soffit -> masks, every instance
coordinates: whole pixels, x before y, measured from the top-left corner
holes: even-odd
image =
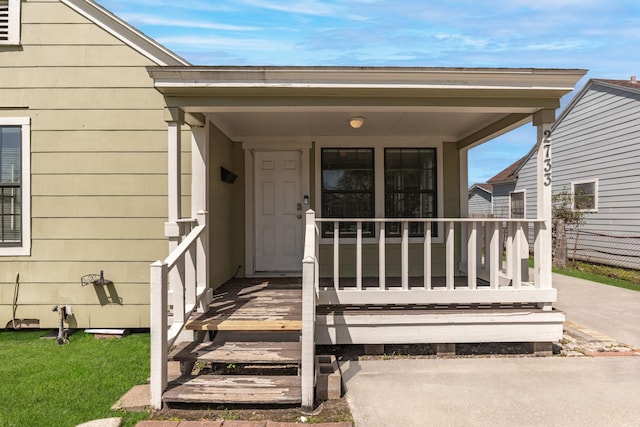
[[[485,141],[488,134],[482,129],[490,129],[491,136],[496,136],[530,120],[530,115],[540,110],[559,108],[559,98],[570,91],[585,70],[396,68],[300,67],[149,67],[149,73],[154,79],[155,87],[164,94],[168,107],[179,107],[186,112],[206,114],[210,120],[234,141],[252,137],[335,136],[435,136],[444,141],[460,141],[466,138],[464,146],[474,144],[467,137],[476,134]],[[350,116],[363,116],[367,120],[362,128],[354,130],[347,125]]]

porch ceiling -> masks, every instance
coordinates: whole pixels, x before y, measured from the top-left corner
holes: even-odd
[[[426,135],[438,137],[443,141],[456,142],[460,148],[475,145],[506,132],[531,120],[531,114],[541,110],[558,108],[560,98],[572,90],[576,82],[585,74],[584,70],[405,68],[308,67],[149,67],[149,73],[154,79],[155,86],[165,97],[168,107],[178,107],[188,113],[203,113],[232,140],[263,138],[386,136],[409,137]],[[351,129],[347,120],[353,116],[362,116],[367,120],[361,129]]]

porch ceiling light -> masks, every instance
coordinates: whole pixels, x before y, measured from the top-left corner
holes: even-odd
[[[354,116],[349,119],[349,124],[353,129],[357,129],[361,128],[364,124],[365,120],[365,118],[360,116]]]

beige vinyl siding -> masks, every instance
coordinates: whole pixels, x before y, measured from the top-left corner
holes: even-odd
[[[220,167],[224,166],[241,176],[233,161],[233,143],[213,125],[209,129],[210,150],[209,155],[210,200],[209,215],[210,227],[209,232],[211,279],[211,286],[217,287],[227,281],[235,272],[237,266],[244,263],[240,259],[234,259],[234,245],[242,245],[242,241],[234,240],[233,223],[243,223],[244,216],[234,215],[234,194],[240,194],[244,196],[244,183],[242,179],[238,179],[232,184],[223,182],[220,178]]]
[[[57,0],[43,1],[23,1],[21,50],[0,50],[0,116],[31,117],[32,224],[31,255],[27,257],[0,257],[0,327],[10,320],[16,272],[20,274],[17,318],[38,318],[42,327],[57,327],[57,316],[50,308],[57,304],[72,304],[75,327],[149,327],[149,263],[167,256],[168,244],[163,232],[167,215],[167,126],[164,120],[164,99],[155,89],[145,67],[156,64]],[[188,216],[190,203],[190,137],[185,130],[183,141],[183,209]],[[80,276],[101,271],[114,286],[80,286]]]

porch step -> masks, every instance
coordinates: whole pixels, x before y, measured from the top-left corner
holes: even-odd
[[[301,404],[301,382],[299,376],[238,376],[198,375],[200,376],[184,376],[171,383],[163,396],[164,403],[206,403],[235,404]]]
[[[301,363],[301,344],[297,342],[219,342],[201,343],[191,342],[179,344],[169,357],[176,361],[186,362],[231,363],[245,364],[249,363],[262,364],[285,363]]]
[[[185,324],[185,328],[189,330],[212,331],[244,331],[249,332],[253,331],[272,332],[280,332],[301,331],[302,327],[302,320],[265,320],[261,319],[251,320],[240,320],[211,318],[201,315],[196,318],[190,320]]]

